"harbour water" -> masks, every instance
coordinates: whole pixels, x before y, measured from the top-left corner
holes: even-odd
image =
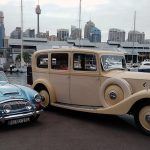
[[[9,73],[6,73],[6,75],[10,83],[24,85],[26,86],[27,84],[27,77],[26,73],[22,73],[16,72],[18,73],[11,73],[13,74]]]

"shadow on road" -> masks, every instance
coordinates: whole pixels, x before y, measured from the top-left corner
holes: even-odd
[[[56,114],[62,116],[66,118],[72,119],[88,123],[93,124],[100,126],[104,126],[106,128],[111,129],[113,128],[114,130],[134,133],[138,133],[138,131],[134,122],[134,120],[133,116],[127,115],[120,116],[110,115],[96,114],[84,112],[81,112],[70,110],[59,108],[57,108],[53,107],[48,110],[45,111],[48,113]]]
[[[0,125],[0,132],[8,132],[13,130],[13,131],[17,130],[21,129],[20,130],[28,128],[28,129],[31,128],[36,127],[34,128],[39,127],[43,124],[42,123],[41,121],[37,121],[35,122],[29,122],[15,125],[8,125],[7,123],[3,124]]]
[[[111,130],[118,132],[123,132],[123,133],[127,132],[131,134],[133,133],[136,134],[140,134],[140,133],[137,129],[134,123],[133,117],[127,115],[121,116],[108,115],[96,114],[80,112],[64,109],[52,107],[48,110],[44,111],[37,122],[30,122],[22,124],[10,126],[6,125],[2,125],[0,128],[0,132],[8,132],[13,130],[13,131],[22,129],[43,128],[46,126],[46,127],[50,124],[53,119],[57,118],[58,122],[60,121],[58,120],[62,120],[70,122],[71,121],[75,121],[80,124],[84,123],[85,124],[89,125],[93,125],[97,127],[98,128],[103,128],[103,129],[111,132]]]
[[[34,123],[30,123],[22,124],[14,126],[4,126],[0,128],[0,150],[7,150],[11,149],[20,150],[28,150],[32,149],[41,150],[48,150],[52,149],[57,150],[101,150],[123,150],[127,149],[134,150],[149,150],[150,145],[149,141],[149,137],[142,134],[135,128],[134,122],[132,117],[126,116],[121,117],[109,115],[103,115],[87,113],[79,112],[57,108],[51,108],[48,110],[43,112],[40,117],[38,121]]]

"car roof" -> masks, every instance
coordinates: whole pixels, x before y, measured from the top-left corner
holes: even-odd
[[[45,52],[49,53],[50,52],[83,52],[92,53],[107,54],[115,54],[124,55],[124,53],[115,51],[101,50],[86,49],[80,48],[62,48],[58,49],[51,49],[39,50],[34,53],[36,54],[41,53],[45,53]]]

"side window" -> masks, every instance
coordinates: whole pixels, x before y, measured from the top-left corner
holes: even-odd
[[[52,54],[51,55],[51,69],[62,70],[68,70],[68,54],[66,53],[54,53]]]
[[[45,55],[39,55],[37,58],[37,67],[40,68],[48,68],[48,54],[43,54]]]
[[[74,70],[85,71],[95,71],[97,70],[96,63],[96,56],[93,54],[82,54],[76,53],[78,54],[74,54],[73,59],[73,63],[74,67],[73,65]]]

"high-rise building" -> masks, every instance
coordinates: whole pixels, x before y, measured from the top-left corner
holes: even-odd
[[[35,29],[28,29],[23,33],[23,37],[35,38]]]
[[[143,31],[142,33],[138,31],[130,31],[128,34],[128,42],[137,42],[141,44],[143,44],[145,41],[145,34]]]
[[[15,30],[11,32],[10,37],[10,38],[17,39],[21,39],[21,27],[16,27],[16,29]]]
[[[67,40],[69,37],[69,30],[67,29],[58,29],[57,32],[57,37],[59,41],[67,41]]]
[[[79,39],[81,39],[82,30],[78,28],[75,26],[71,26],[71,33],[70,38],[74,40]]]
[[[92,27],[90,33],[90,40],[89,38],[90,42],[101,42],[101,32],[98,28],[94,27]]]
[[[4,24],[4,15],[2,11],[0,11],[0,24]]]
[[[108,41],[119,42],[125,42],[125,31],[123,30],[118,29],[114,28],[113,28],[109,30]]]
[[[3,48],[4,46],[4,41],[5,33],[4,20],[4,16],[2,11],[0,11],[0,48]]]
[[[45,31],[47,32],[41,32],[35,36],[38,38],[47,38],[48,40],[49,36],[49,31]]]
[[[145,43],[144,41],[145,44],[150,44],[150,39],[145,39]]]
[[[58,40],[56,35],[50,35],[48,39],[50,41],[57,41]]]
[[[87,22],[84,29],[84,38],[86,39],[90,39],[90,36],[91,28],[95,27],[95,25],[91,20]]]

